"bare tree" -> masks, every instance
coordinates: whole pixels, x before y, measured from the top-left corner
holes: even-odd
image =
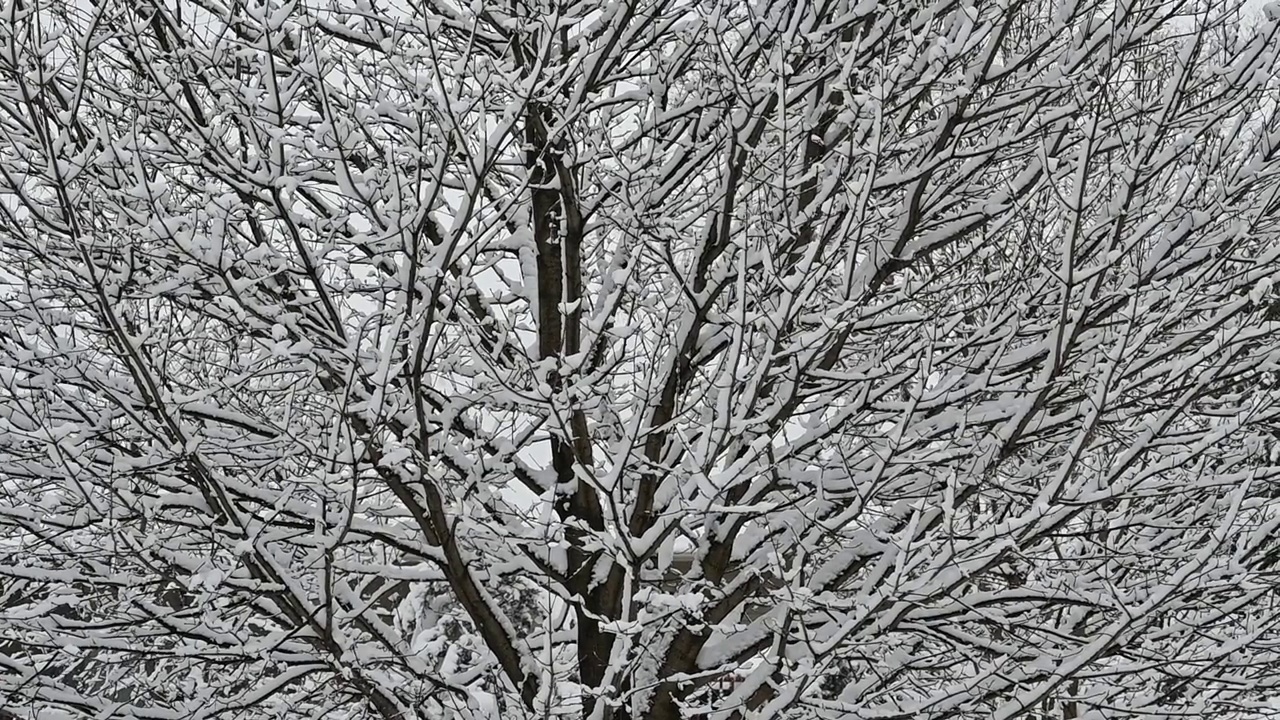
[[[1265,716],[1280,684],[1280,462],[1276,370],[1280,354],[1280,138],[1276,6],[1252,20],[1235,0],[631,0],[607,3],[560,0],[0,0],[0,717],[9,718],[712,718],[1136,718]]]

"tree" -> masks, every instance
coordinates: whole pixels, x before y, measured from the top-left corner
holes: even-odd
[[[1278,420],[1280,179],[1276,6],[1251,23],[1238,3],[1182,0],[926,0],[335,1],[2,0],[0,49],[0,706],[14,718],[453,718],[570,716],[603,720],[688,718],[1261,717],[1280,684]]]

